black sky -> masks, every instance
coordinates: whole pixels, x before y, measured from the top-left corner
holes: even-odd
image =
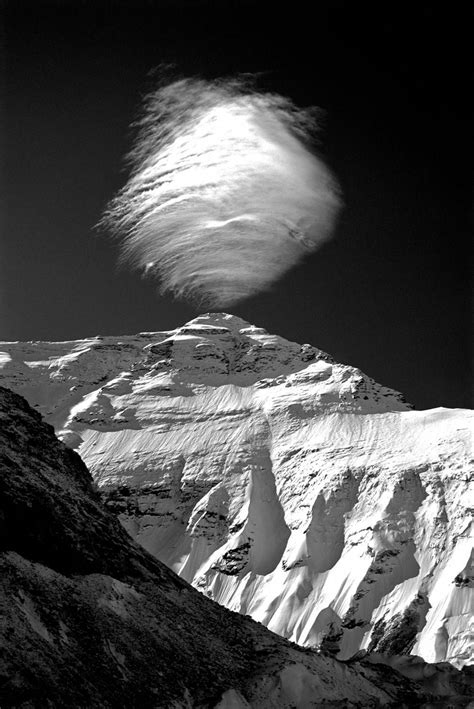
[[[469,17],[423,2],[410,9],[391,3],[383,9],[374,4],[293,2],[278,8],[277,3],[234,1],[103,2],[99,0],[27,3],[17,0],[3,4],[4,110],[2,135],[4,196],[0,273],[0,339],[72,339],[98,334],[122,334],[175,327],[198,314],[191,306],[157,295],[155,284],[116,267],[117,246],[92,230],[108,200],[125,181],[122,157],[130,146],[129,127],[144,93],[154,86],[149,70],[163,62],[172,62],[183,75],[198,74],[208,78],[239,72],[264,72],[259,86],[288,95],[299,105],[315,104],[325,109],[324,155],[341,182],[345,204],[335,238],[267,293],[239,305],[232,312],[289,339],[313,344],[331,353],[337,360],[357,366],[380,382],[402,391],[417,408],[470,405],[471,323],[470,197],[470,130]]]

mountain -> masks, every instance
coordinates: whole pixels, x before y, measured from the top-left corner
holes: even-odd
[[[425,687],[380,664],[361,662],[342,663],[327,655],[297,647],[246,617],[229,611],[200,594],[131,539],[113,514],[104,509],[81,457],[57,440],[52,429],[20,396],[0,387],[0,646],[0,702],[2,707],[136,707],[241,709],[394,706],[435,706],[433,694]],[[468,705],[467,677],[455,669],[434,668],[436,701],[450,699],[452,707]],[[427,674],[425,667],[417,669],[421,679]]]
[[[0,343],[0,383],[24,395],[49,421],[66,444],[77,450],[88,466],[106,504],[140,544],[210,598],[239,613],[246,614],[293,641],[347,659],[360,650],[389,655],[417,655],[429,662],[449,661],[458,668],[473,661],[468,619],[473,607],[472,512],[468,485],[472,479],[474,412],[436,408],[417,412],[396,392],[378,384],[357,369],[337,363],[316,347],[294,344],[227,314],[206,314],[173,331],[55,343]]]

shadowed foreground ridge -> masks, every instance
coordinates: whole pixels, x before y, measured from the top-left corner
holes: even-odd
[[[98,336],[70,342],[0,342],[0,384],[25,397],[54,427],[59,438],[82,456],[109,511],[115,513],[134,540],[203,594],[231,610],[250,616],[277,634],[306,647],[330,646],[338,660],[348,660],[358,651],[419,656],[429,663],[448,662],[458,668],[474,663],[470,618],[474,610],[471,495],[473,472],[474,410],[439,408],[415,412],[401,394],[381,384],[351,365],[340,363],[314,345],[293,343],[228,313],[206,313],[173,330],[122,336]]]
[[[405,706],[420,706],[429,699],[420,686],[385,667],[358,662],[344,663],[288,643],[248,618],[232,613],[201,595],[132,540],[115,517],[102,506],[87,469],[78,455],[59,442],[50,426],[20,396],[0,387],[0,632],[2,651],[0,662],[0,706],[5,707],[233,707]],[[451,669],[451,685],[437,686],[440,692],[459,695],[452,706],[465,706],[460,672]]]

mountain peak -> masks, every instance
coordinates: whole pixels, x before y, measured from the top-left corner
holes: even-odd
[[[364,413],[411,409],[400,393],[378,384],[356,368],[335,362],[329,354],[311,345],[294,343],[228,313],[204,313],[173,330],[158,332],[143,332],[136,335],[96,337],[66,342],[30,342],[0,343],[0,383],[24,395],[60,431],[75,429],[78,399],[95,392],[88,402],[132,390],[154,392],[155,396],[177,397],[201,395],[204,389],[235,387],[247,389],[253,387],[258,399],[276,397],[289,404],[292,400],[300,403],[301,396],[306,399],[305,410],[314,412],[350,411]],[[78,411],[83,416],[81,403]]]
[[[264,329],[262,328],[256,328],[254,325],[235,315],[223,312],[207,312],[200,315],[186,323],[183,327],[190,327],[194,325],[202,325],[212,327],[224,327],[233,332],[246,328],[259,329]]]
[[[465,609],[471,581],[467,482],[471,463],[473,413],[457,410],[412,411],[400,394],[377,383],[358,369],[338,362],[315,346],[293,343],[226,313],[208,313],[173,330],[129,336],[96,338],[64,343],[3,343],[0,347],[0,382],[22,394],[45,416],[68,446],[75,448],[88,465],[104,498],[136,540],[204,593],[233,610],[249,614],[283,636],[308,645],[328,644],[346,658],[361,648],[413,651],[431,661],[451,660],[461,666],[470,658]]]

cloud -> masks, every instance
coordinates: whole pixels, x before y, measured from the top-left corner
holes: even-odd
[[[340,204],[337,182],[312,147],[312,138],[317,127],[316,109],[299,109],[289,99],[273,94],[259,93],[244,79],[209,81],[198,79],[180,79],[159,88],[145,99],[134,147],[129,156],[131,171],[128,181],[109,206],[101,222],[121,240],[123,261],[159,279],[161,290],[209,307],[227,307],[267,289],[290,268],[330,237]]]

